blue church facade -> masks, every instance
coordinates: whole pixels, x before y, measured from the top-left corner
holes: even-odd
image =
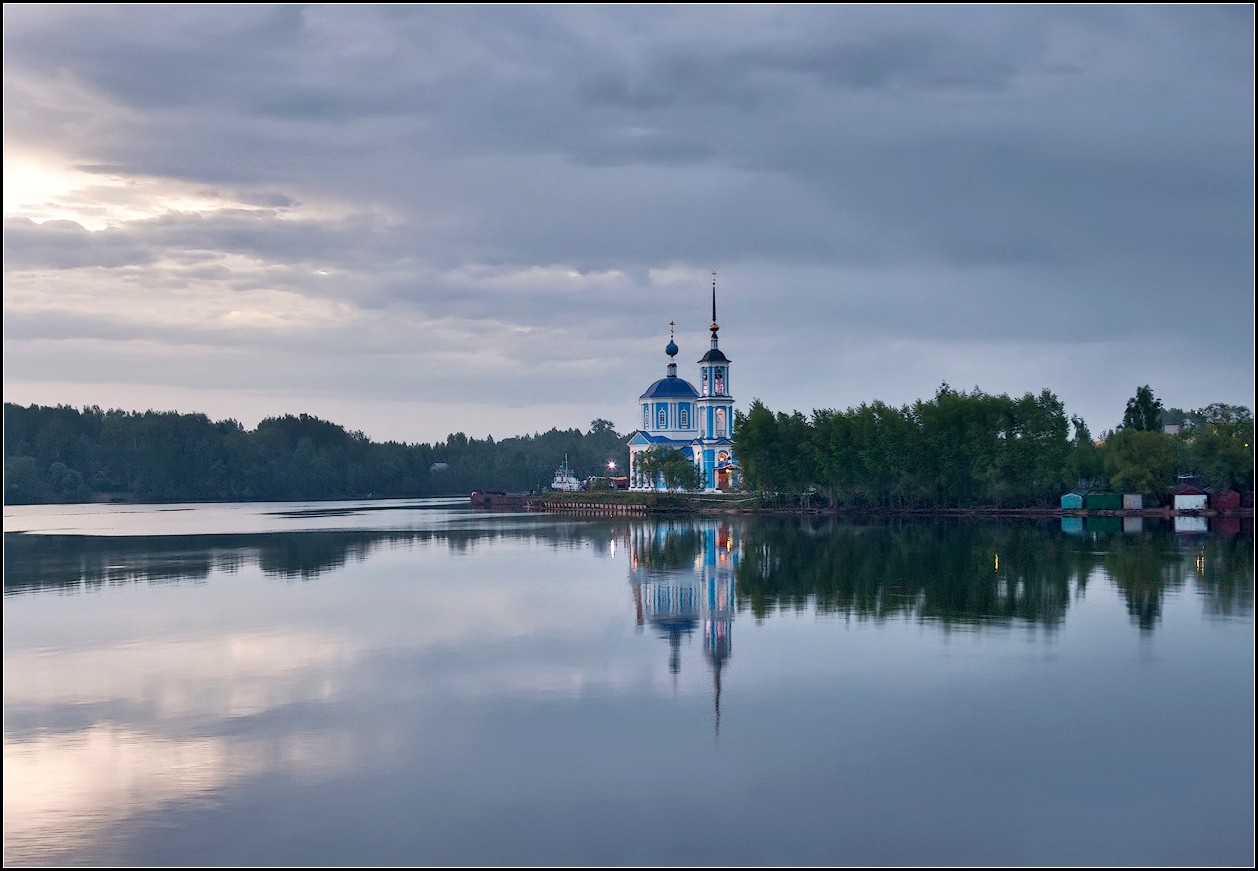
[[[639,398],[639,429],[628,441],[630,490],[667,490],[662,481],[651,481],[641,474],[637,460],[643,452],[665,448],[678,450],[698,468],[705,491],[718,492],[736,489],[741,481],[733,447],[734,403],[730,386],[730,359],[719,349],[714,272],[712,292],[711,346],[699,361],[699,389],[677,375],[676,355],[680,352],[671,335],[665,350],[668,360],[665,377],[651,384]]]

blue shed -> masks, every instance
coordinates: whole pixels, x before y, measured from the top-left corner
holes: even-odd
[[[1077,510],[1083,508],[1083,495],[1072,492],[1061,496],[1061,508],[1064,510]]]

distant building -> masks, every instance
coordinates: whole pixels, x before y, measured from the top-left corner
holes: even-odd
[[[1204,510],[1207,506],[1207,495],[1205,491],[1192,486],[1184,486],[1177,489],[1174,495],[1173,508],[1177,511],[1197,511]]]
[[[681,451],[701,473],[704,487],[708,492],[726,491],[739,487],[740,471],[733,449],[734,402],[730,388],[730,361],[719,348],[716,315],[716,281],[713,273],[712,300],[711,347],[700,360],[700,390],[678,376],[675,358],[679,351],[670,329],[670,339],[664,350],[669,359],[665,377],[652,383],[639,398],[639,419],[642,427],[628,440],[630,459],[630,490],[667,490],[663,481],[651,481],[641,474],[636,461],[640,454],[653,449],[669,448]]]
[[[1217,510],[1232,510],[1240,508],[1241,502],[1241,495],[1239,491],[1229,490],[1216,490],[1208,493],[1208,503],[1211,508]]]

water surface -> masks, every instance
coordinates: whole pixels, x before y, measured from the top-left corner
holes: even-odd
[[[596,520],[470,511],[462,500],[303,504],[6,507],[4,567],[4,860],[13,865],[801,865],[1002,864],[1251,865],[1254,857],[1253,526],[1180,530],[1156,521],[1128,531],[1037,523],[840,522],[803,519]]]

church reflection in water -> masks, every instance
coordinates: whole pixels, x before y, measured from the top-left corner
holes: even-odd
[[[701,630],[704,654],[713,676],[717,724],[719,730],[721,673],[732,652],[731,628],[735,613],[735,571],[741,555],[741,540],[736,528],[728,522],[679,521],[631,526],[629,530],[630,560],[629,578],[633,593],[638,630],[648,626],[669,644],[669,671],[675,676],[681,672],[681,640]]]

